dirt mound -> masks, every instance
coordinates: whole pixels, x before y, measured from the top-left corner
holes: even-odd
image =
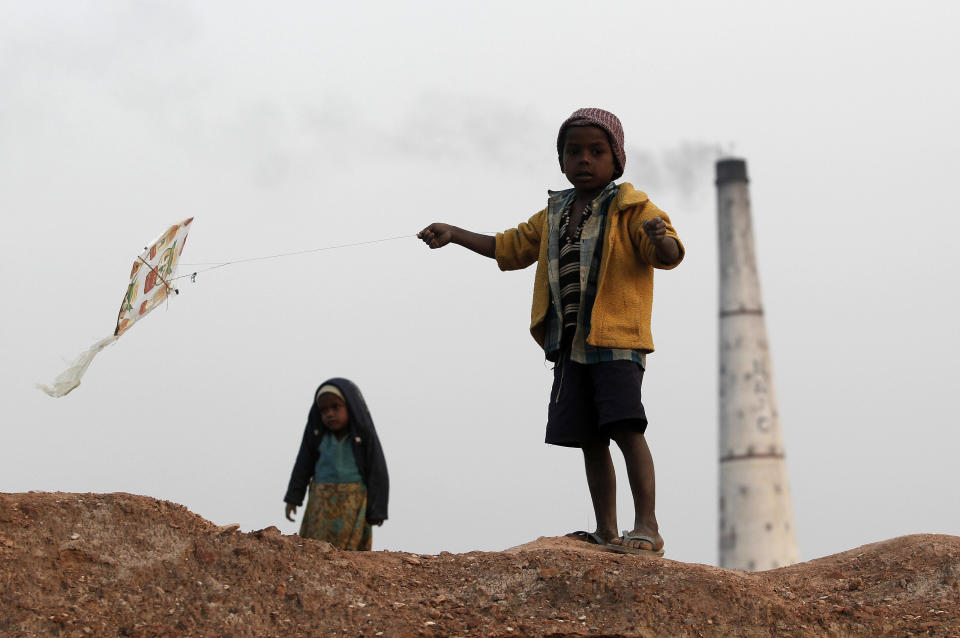
[[[501,553],[418,555],[396,552],[345,553],[323,543],[282,535],[275,527],[244,534],[234,526],[218,527],[178,505],[130,494],[0,494],[0,636],[128,636],[807,636],[960,636],[960,536],[910,535],[782,569],[753,574],[647,557],[613,554],[569,538],[544,538]]]

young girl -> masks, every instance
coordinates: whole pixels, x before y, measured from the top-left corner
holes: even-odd
[[[640,395],[646,355],[654,350],[650,327],[654,268],[671,269],[683,259],[684,250],[667,216],[628,183],[617,185],[626,161],[621,123],[615,115],[598,108],[577,109],[560,127],[557,144],[560,167],[574,188],[549,194],[548,206],[517,227],[490,237],[438,222],[427,227],[417,235],[433,249],[453,242],[496,261],[502,270],[521,269],[537,262],[530,330],[550,361],[555,362],[546,433],[546,443],[581,448],[598,527],[595,533],[574,533],[582,539],[606,545],[614,551],[663,555],[663,544],[655,514],[654,465],[644,435],[648,423]],[[617,535],[614,468],[608,448],[612,438],[623,452],[636,512],[632,529]]]
[[[372,543],[372,525],[381,525],[387,518],[389,481],[383,452],[371,417],[359,388],[346,378],[332,378],[320,385],[314,396],[300,447],[284,500],[286,519],[292,520],[309,484],[308,504],[301,524],[300,535],[307,538],[327,541],[339,548],[349,550],[370,550]]]

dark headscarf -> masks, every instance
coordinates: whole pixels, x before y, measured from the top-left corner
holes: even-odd
[[[348,409],[348,427],[357,466],[367,490],[367,521],[386,521],[389,489],[389,482],[385,460],[373,421],[364,398],[356,384],[344,378],[332,378],[319,385],[317,390],[326,385],[333,385],[341,392]],[[284,500],[288,503],[300,505],[304,498],[307,486],[314,473],[320,440],[328,430],[323,424],[315,393],[309,413],[300,448]]]

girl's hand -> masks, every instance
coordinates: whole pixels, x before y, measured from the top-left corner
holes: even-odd
[[[443,247],[451,242],[453,238],[455,227],[442,223],[433,223],[419,232],[417,236],[432,249]]]
[[[385,521],[381,519],[377,519],[375,520],[370,520],[368,521],[371,525],[378,526],[382,526],[383,522]]]
[[[293,522],[295,519],[291,516],[296,514],[297,506],[289,503],[287,503],[285,507],[285,515],[288,520]]]

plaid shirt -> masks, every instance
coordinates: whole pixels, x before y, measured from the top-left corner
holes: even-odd
[[[587,364],[618,360],[632,360],[645,367],[645,352],[641,350],[606,348],[590,345],[585,341],[590,329],[590,319],[597,291],[597,282],[602,252],[602,241],[608,209],[619,188],[614,182],[610,182],[605,188],[590,204],[591,213],[584,225],[580,239],[580,311],[574,336],[570,350],[570,359],[576,363]],[[551,308],[547,317],[544,349],[548,360],[555,361],[559,358],[563,329],[562,308],[560,290],[559,257],[560,253],[559,238],[560,221],[565,209],[572,206],[576,195],[574,188],[562,191],[549,191],[548,211],[548,277],[551,295]]]

